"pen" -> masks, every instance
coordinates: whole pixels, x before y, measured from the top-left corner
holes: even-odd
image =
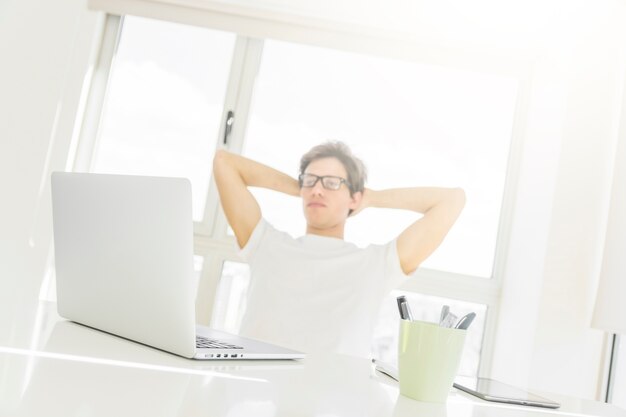
[[[401,319],[406,320],[413,320],[413,318],[407,301],[405,296],[403,295],[398,297],[397,296],[397,301]]]
[[[461,318],[455,327],[456,329],[460,329],[465,330],[467,329],[474,319],[476,315],[473,311]]]
[[[443,326],[445,319],[449,312],[449,307],[448,305],[444,305],[442,308],[440,316],[440,320],[439,324]]]

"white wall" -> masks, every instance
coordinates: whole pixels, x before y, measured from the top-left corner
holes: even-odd
[[[464,46],[471,45],[504,50],[508,55],[535,56],[529,107],[511,237],[493,365],[493,375],[506,381],[544,390],[591,398],[596,394],[601,355],[602,333],[588,328],[599,264],[608,204],[610,176],[620,114],[624,68],[626,12],[624,2],[600,0],[521,2],[495,2],[482,0],[469,5],[464,2],[413,2],[408,6],[420,23],[413,36],[424,43]],[[64,169],[83,79],[93,58],[90,54],[99,23],[98,15],[85,10],[85,0],[4,0],[0,5],[0,174],[2,198],[0,221],[0,304],[14,306],[11,314],[0,317],[0,330],[17,325],[14,319],[32,312],[45,270],[51,232],[49,193],[49,171]]]
[[[578,37],[574,52],[575,58],[571,61],[573,82],[569,92],[562,136],[567,139],[561,153],[546,262],[544,268],[544,280],[540,311],[542,320],[538,329],[533,366],[533,381],[547,389],[557,389],[562,380],[576,381],[577,394],[582,395],[594,388],[594,372],[597,376],[597,351],[601,348],[600,331],[588,329],[595,298],[595,290],[600,269],[608,209],[613,161],[616,144],[625,70],[624,65],[626,32],[623,23],[626,16],[624,8],[608,9],[599,4],[597,9],[586,9],[586,20],[594,23],[577,28]],[[552,364],[552,373],[546,376],[542,370]],[[578,349],[567,349],[570,344]],[[581,374],[588,378],[580,379]]]
[[[559,38],[537,62],[525,159],[518,198],[512,249],[502,301],[503,305],[494,372],[498,377],[546,391],[561,392],[580,397],[595,398],[601,379],[603,333],[589,328],[602,252],[610,192],[610,183],[622,102],[626,34],[624,30],[625,4],[617,2],[579,2],[576,6],[564,12],[559,23]],[[528,312],[529,319],[520,332],[513,318],[521,318],[523,312]]]
[[[82,83],[88,67],[93,40],[98,24],[98,14],[86,11],[85,0],[58,0],[53,2],[44,0],[3,0],[0,4],[0,175],[2,202],[0,206],[0,303],[1,307],[0,328],[4,331],[18,325],[13,319],[33,314],[44,274],[51,236],[49,171],[64,169]]]

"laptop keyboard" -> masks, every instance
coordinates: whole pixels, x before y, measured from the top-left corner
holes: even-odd
[[[223,349],[243,349],[243,347],[235,345],[224,343],[217,340],[210,339],[202,336],[196,335],[196,348]]]

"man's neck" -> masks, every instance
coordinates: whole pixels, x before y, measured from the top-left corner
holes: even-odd
[[[342,224],[330,228],[326,228],[322,229],[313,227],[307,224],[306,234],[310,234],[319,236],[336,238],[343,240],[344,238],[344,225]]]

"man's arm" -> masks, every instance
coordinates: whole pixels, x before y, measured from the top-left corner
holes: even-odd
[[[261,210],[256,200],[248,188],[250,186],[266,188],[295,196],[299,195],[299,186],[297,180],[285,174],[267,166],[233,153],[222,150],[218,150],[215,155],[213,163],[213,173],[218,189],[223,210],[229,223],[235,234],[239,247],[243,248],[247,243],[253,231],[261,217]]]
[[[363,201],[359,210],[370,207],[404,209],[423,213],[423,217],[413,223],[400,234],[397,239],[397,249],[402,269],[407,274],[413,272],[440,244],[460,214],[465,204],[465,192],[460,188],[415,187],[417,188],[390,189],[377,191],[368,189],[364,191]]]

